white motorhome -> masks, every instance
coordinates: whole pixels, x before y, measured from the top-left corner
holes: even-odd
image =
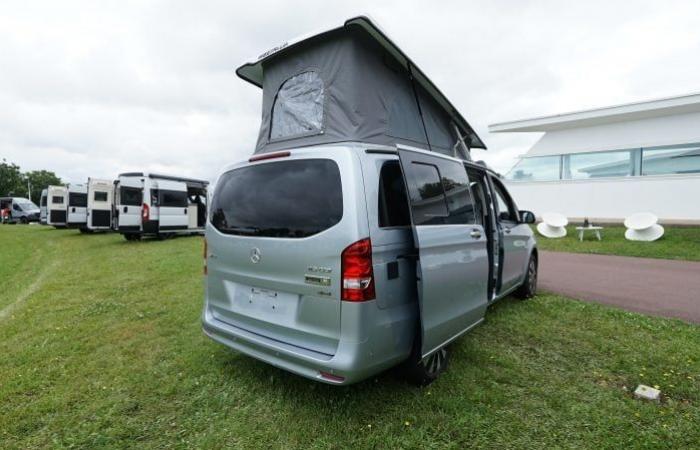
[[[86,226],[88,231],[107,231],[111,229],[114,206],[114,181],[110,180],[88,178],[87,189],[87,203]]]
[[[207,196],[208,181],[171,176],[137,172],[120,174],[115,185],[115,202],[116,228],[128,240],[137,240],[144,236],[155,236],[162,239],[178,234],[203,233],[206,222]]]
[[[68,190],[66,186],[48,186],[47,191],[47,224],[59,228],[65,228],[67,223],[67,216]]]
[[[67,226],[71,228],[79,228],[83,232],[87,231],[87,184],[78,183],[69,183],[67,186],[68,193],[67,216]]]
[[[43,226],[47,224],[47,207],[48,189],[43,189],[41,193],[40,202],[40,222]]]

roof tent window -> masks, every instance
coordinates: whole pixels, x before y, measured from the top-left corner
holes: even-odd
[[[560,165],[561,155],[554,156],[532,157],[521,159],[511,170],[506,176],[506,179],[516,181],[545,181],[558,180],[560,177]]]
[[[700,173],[700,145],[686,145],[672,146],[660,148],[644,148],[642,151],[642,175],[649,175],[672,174],[679,174]]]
[[[307,71],[294,76],[285,81],[280,87],[273,104],[270,136],[270,140],[278,140],[300,136],[320,133],[323,126],[324,84],[319,75],[313,71]]]

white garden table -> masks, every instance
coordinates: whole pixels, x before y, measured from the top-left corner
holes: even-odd
[[[578,231],[579,235],[579,241],[583,241],[585,231],[593,231],[599,241],[602,240],[601,234],[600,231],[604,228],[601,226],[590,226],[586,227],[580,226],[575,228]]]

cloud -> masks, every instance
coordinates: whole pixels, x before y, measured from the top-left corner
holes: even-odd
[[[214,179],[223,166],[250,155],[258,133],[261,91],[235,77],[234,68],[278,43],[331,24],[338,24],[351,15],[368,12],[446,93],[489,146],[488,152],[476,151],[474,156],[505,172],[539,136],[526,134],[489,134],[486,127],[491,123],[700,90],[700,32],[694,20],[700,15],[698,2],[509,2],[337,2],[331,9],[326,2],[183,2],[5,2],[0,18],[2,67],[0,79],[0,155],[19,164],[24,170],[50,169],[69,181],[82,181],[89,176],[110,178],[125,170],[151,170]]]

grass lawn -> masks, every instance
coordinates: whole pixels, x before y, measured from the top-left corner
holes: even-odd
[[[627,241],[624,236],[625,226],[606,226],[602,232],[602,241],[597,241],[593,233],[587,231],[583,242],[579,241],[575,226],[568,226],[567,231],[567,236],[559,239],[547,239],[535,231],[539,248],[544,250],[580,253],[611,254],[613,255],[700,261],[700,227],[676,227],[666,226],[664,236],[657,241],[651,242]]]
[[[451,365],[444,377],[424,389],[406,384],[393,372],[347,388],[328,386],[300,378],[230,351],[202,336],[199,319],[202,300],[201,237],[156,241],[127,242],[116,234],[88,235],[36,226],[0,226],[0,278],[12,288],[2,290],[0,321],[0,449],[61,447],[96,448],[219,448],[225,446],[252,448],[341,448],[400,447],[423,448],[698,448],[700,431],[700,327],[545,294],[526,302],[507,299],[489,310],[485,323],[453,345]],[[633,400],[630,392],[640,383],[659,385],[666,396],[660,405]]]

